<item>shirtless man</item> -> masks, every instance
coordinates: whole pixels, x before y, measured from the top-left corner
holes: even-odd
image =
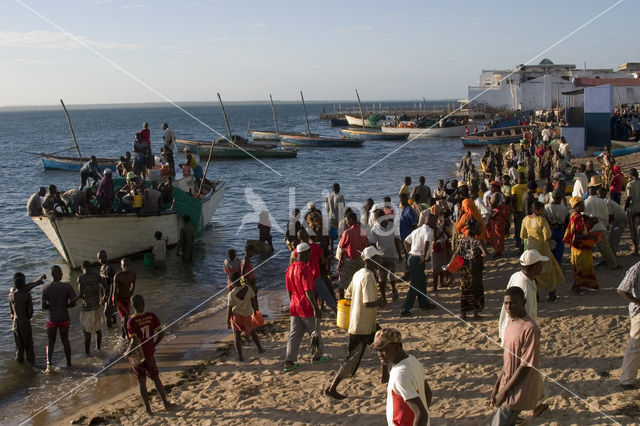
[[[129,258],[121,258],[121,271],[116,274],[113,280],[111,299],[115,306],[120,316],[121,320],[122,337],[126,339],[126,325],[128,321],[130,312],[130,299],[134,292],[135,288],[136,275],[135,272],[129,269],[130,263]]]
[[[111,325],[117,323],[115,306],[111,298],[113,281],[115,275],[112,267],[109,263],[107,254],[105,250],[99,250],[101,251],[96,255],[100,265],[100,275],[104,294],[107,295],[107,300],[104,307],[104,314],[106,321],[107,328],[111,328]]]

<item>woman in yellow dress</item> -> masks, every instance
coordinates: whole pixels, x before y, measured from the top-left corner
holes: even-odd
[[[564,274],[560,266],[552,254],[549,243],[551,239],[551,229],[545,217],[545,212],[544,205],[538,201],[534,202],[533,214],[528,215],[523,219],[520,237],[525,241],[525,250],[534,249],[538,251],[541,255],[549,257],[548,261],[543,263],[543,269],[541,274],[536,276],[537,290],[548,291],[548,301],[554,301],[556,298],[555,286],[564,283]]]

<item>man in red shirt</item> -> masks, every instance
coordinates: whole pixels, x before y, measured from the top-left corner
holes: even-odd
[[[290,332],[287,343],[284,367],[285,372],[293,371],[301,366],[296,362],[300,344],[304,335],[305,331],[312,337],[313,349],[313,363],[324,363],[330,358],[322,356],[323,348],[319,327],[319,323],[323,315],[316,303],[313,273],[308,265],[311,255],[310,245],[306,243],[300,243],[296,248],[298,258],[288,266],[286,273],[286,287],[290,300]]]
[[[147,122],[143,122],[142,125],[142,130],[138,133],[140,134],[143,141],[150,147],[151,144],[150,139],[150,133],[149,126]]]
[[[133,296],[131,301],[135,312],[129,319],[126,326],[127,331],[130,342],[130,349],[127,354],[134,373],[138,379],[140,390],[146,409],[147,413],[151,413],[150,403],[146,386],[146,376],[152,379],[158,392],[162,399],[165,409],[170,409],[172,405],[168,402],[163,385],[159,377],[159,373],[154,356],[155,348],[160,342],[164,336],[160,322],[156,315],[150,312],[145,312],[145,306],[143,297],[138,294]],[[139,354],[141,348],[143,357],[135,356]]]
[[[338,262],[337,269],[340,274],[339,289],[340,299],[344,299],[344,291],[350,284],[353,274],[364,267],[364,263],[361,257],[362,251],[368,246],[368,240],[366,234],[362,231],[356,215],[353,211],[349,211],[345,216],[346,223],[348,228],[343,233],[338,248]]]
[[[306,230],[302,229],[297,232],[297,237],[300,242],[307,242],[310,247],[310,258],[307,264],[311,270],[313,277],[316,295],[332,310],[337,314],[337,302],[332,288],[330,282],[325,280],[321,273],[321,270],[326,270],[326,258],[323,250],[320,244],[314,242],[312,238],[308,234]],[[290,261],[296,261],[298,254],[297,249],[293,249]]]

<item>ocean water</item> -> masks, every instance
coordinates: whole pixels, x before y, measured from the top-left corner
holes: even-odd
[[[141,258],[134,260],[133,267],[139,276],[135,291],[145,296],[147,309],[156,313],[164,323],[169,323],[225,287],[227,278],[221,268],[228,248],[235,248],[241,257],[246,239],[258,239],[257,214],[264,208],[272,214],[274,249],[286,251],[263,265],[256,273],[258,286],[266,288],[284,288],[284,275],[289,255],[283,241],[283,232],[292,206],[303,209],[308,201],[315,201],[319,207],[334,182],[340,183],[346,201],[359,208],[366,198],[372,198],[377,202],[388,195],[395,201],[404,176],[412,176],[415,182],[422,174],[433,189],[438,178],[452,178],[455,164],[463,153],[462,143],[456,139],[415,140],[364,173],[359,173],[399,147],[403,142],[368,141],[360,148],[301,149],[296,159],[263,159],[273,170],[254,160],[223,161],[211,163],[208,174],[209,179],[219,178],[226,182],[226,190],[221,204],[201,239],[197,241],[195,259],[192,265],[186,266],[177,260],[174,249],[168,251],[169,262],[166,271],[160,272],[144,266]],[[6,296],[12,284],[12,275],[19,271],[25,273],[29,281],[48,271],[53,264],[61,264],[66,279],[75,286],[77,272],[70,270],[51,243],[26,214],[26,199],[40,187],[54,184],[62,191],[79,185],[79,174],[61,171],[45,171],[38,156],[29,153],[56,152],[72,145],[62,109],[24,111],[0,111],[0,153],[3,159],[0,176],[0,293],[5,295],[0,303],[0,421],[14,419],[18,411],[23,416],[34,411],[60,391],[100,369],[104,360],[116,357],[119,340],[116,328],[104,331],[102,357],[85,358],[82,333],[78,322],[79,308],[72,309],[71,341],[74,369],[51,378],[44,377],[46,333],[44,326],[46,314],[40,308],[41,287],[32,290],[35,314],[32,321],[37,369],[20,366],[13,360],[14,345]],[[116,157],[131,149],[132,140],[144,120],[150,123],[152,149],[157,153],[162,143],[161,123],[167,122],[178,138],[210,140],[219,136],[175,107],[113,107],[77,108],[67,106],[83,156]],[[271,107],[266,104],[225,104],[233,132],[245,136],[248,127],[256,129],[273,129]],[[276,104],[280,131],[306,131],[302,106],[295,104]],[[340,131],[318,117],[324,107],[330,112],[335,104],[308,103],[307,108],[312,132],[330,136],[338,136]],[[187,111],[220,133],[227,134],[219,106],[184,107]],[[64,355],[59,341],[56,345],[54,363],[64,365]],[[257,257],[253,259],[254,266],[266,259]]]

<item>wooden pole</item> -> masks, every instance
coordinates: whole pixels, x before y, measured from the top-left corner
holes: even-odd
[[[233,138],[230,127],[229,123],[221,98],[220,94],[218,91],[217,95],[219,102],[223,115],[224,120],[228,131],[229,137],[229,142],[233,144]]]
[[[80,158],[81,159],[82,159],[82,155],[80,151],[74,131],[72,126],[68,112],[64,103],[62,99],[60,99],[60,101],[67,119],[70,132],[76,149]]]
[[[300,91],[303,107],[304,112],[305,116],[307,131],[307,135],[311,136],[310,128],[308,120],[307,112],[305,103],[302,91]]]
[[[364,118],[365,120],[364,115],[359,94],[357,89],[355,89],[355,90],[357,97],[358,102],[361,115],[362,125],[363,131],[365,127]]]
[[[421,98],[423,99],[424,107],[424,112],[427,113],[427,105],[425,97]]]
[[[270,96],[270,100],[273,116],[276,133],[279,138],[279,131],[278,126],[276,113],[273,102],[271,93]],[[335,107],[334,105],[334,109],[335,111]]]

